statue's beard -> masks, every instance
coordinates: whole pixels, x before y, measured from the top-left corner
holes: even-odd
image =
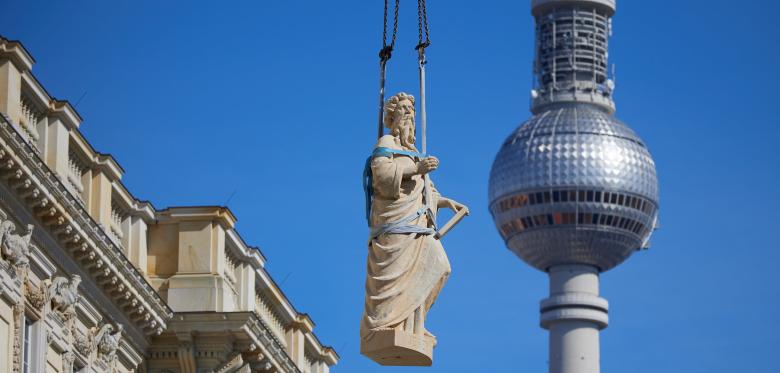
[[[415,133],[415,128],[414,119],[405,116],[402,120],[402,123],[397,127],[399,130],[398,136],[400,142],[403,147],[410,149],[415,149],[415,144],[416,140]]]

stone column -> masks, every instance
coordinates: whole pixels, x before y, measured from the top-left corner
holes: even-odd
[[[599,331],[608,325],[608,302],[599,296],[599,276],[597,268],[585,265],[563,265],[554,267],[549,270],[550,284],[550,297],[541,301],[541,326],[549,331],[549,373],[600,373]]]

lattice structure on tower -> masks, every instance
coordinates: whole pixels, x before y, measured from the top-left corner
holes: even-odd
[[[552,104],[575,101],[593,103],[613,112],[615,107],[611,96],[615,87],[610,72],[610,66],[608,60],[608,40],[611,33],[611,16],[615,13],[613,8],[592,3],[582,4],[556,1],[546,2],[537,1],[534,10],[536,22],[536,55],[534,63],[534,85],[532,93],[532,111],[537,114]]]

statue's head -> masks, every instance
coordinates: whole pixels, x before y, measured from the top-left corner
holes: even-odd
[[[15,225],[10,221],[7,221],[7,220],[0,223],[0,232],[5,233],[13,233],[15,230]]]
[[[413,149],[416,140],[415,135],[415,107],[414,109],[415,100],[413,96],[402,92],[393,96],[385,102],[384,109],[384,125],[389,129],[391,134],[399,139],[402,146]]]

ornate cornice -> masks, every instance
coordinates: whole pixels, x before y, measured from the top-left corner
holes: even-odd
[[[27,71],[31,69],[34,62],[36,62],[20,42],[12,40],[8,40],[0,35],[0,57],[9,58],[21,71]]]
[[[269,351],[271,357],[283,367],[285,371],[291,373],[302,373],[286,352],[284,346],[281,342],[257,313],[253,312],[250,312],[250,317],[247,324],[252,332]]]
[[[251,358],[253,363],[269,363],[274,366],[279,373],[303,373],[287,353],[284,345],[256,312],[229,312],[225,313],[207,312],[182,312],[176,314],[164,336],[160,340],[155,340],[153,349],[149,356],[149,360],[163,360],[172,356],[166,352],[176,350],[177,346],[170,344],[194,336],[191,342],[195,351],[214,351],[214,347],[210,344],[215,340],[227,341],[232,347],[232,351],[220,351],[226,355],[222,362],[224,364],[233,353],[241,353],[245,359]]]
[[[43,161],[33,146],[25,141],[16,127],[5,114],[0,113],[0,174],[7,181],[9,186],[36,216],[41,224],[49,229],[49,231],[104,291],[121,310],[147,335],[159,334],[163,331],[173,315],[170,309],[124,254],[118,246],[112,242],[104,228],[97,223],[71,193],[57,175]]]

